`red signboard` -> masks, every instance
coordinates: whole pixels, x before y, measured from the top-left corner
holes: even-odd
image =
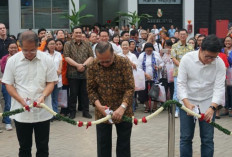
[[[208,28],[199,28],[199,33],[203,35],[206,35],[207,37],[208,33]]]
[[[228,32],[228,28],[229,20],[216,20],[216,36],[219,38],[225,38]]]

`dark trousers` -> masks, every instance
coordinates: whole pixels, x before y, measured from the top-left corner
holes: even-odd
[[[97,149],[98,157],[111,157],[112,155],[112,126],[114,125],[108,124],[103,123],[101,124],[96,125],[97,133]],[[121,122],[123,123],[115,124],[117,132],[117,140],[116,153],[117,157],[129,157],[131,156],[130,147],[130,142],[132,126],[132,123],[125,122]]]
[[[23,123],[15,121],[16,130],[17,136],[19,143],[20,146],[19,151],[19,157],[32,157],[31,151],[32,143],[32,137],[33,131],[34,129],[36,148],[37,148],[36,157],[48,157],[49,155],[49,150],[48,146],[49,140],[50,124],[50,120],[47,120],[47,121],[35,123]]]
[[[87,91],[86,83],[86,79],[69,79],[70,91],[70,95],[69,108],[70,112],[76,112],[77,96],[80,97],[81,101],[82,109],[83,113],[85,112],[89,112],[89,101]]]

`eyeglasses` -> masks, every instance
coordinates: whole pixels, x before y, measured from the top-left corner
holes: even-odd
[[[210,60],[216,60],[214,59],[218,58],[218,56],[214,57],[212,56],[208,56],[204,55],[205,59]]]
[[[217,56],[213,56],[207,55],[206,56],[205,51],[202,51],[204,55],[204,58],[207,60],[215,60],[215,59],[219,57]]]

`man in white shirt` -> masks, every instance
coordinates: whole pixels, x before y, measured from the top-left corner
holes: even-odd
[[[58,79],[56,71],[52,59],[45,54],[37,50],[39,38],[33,31],[26,31],[21,34],[19,41],[22,51],[16,54],[9,59],[6,66],[2,82],[6,84],[7,90],[12,97],[11,106],[11,110],[13,110],[24,107],[29,104],[31,104],[36,100],[38,104],[45,103],[48,107],[52,108],[50,95],[53,90],[55,83]],[[33,130],[34,130],[36,146],[37,148],[36,157],[49,157],[48,147],[49,135],[51,114],[44,109],[38,107],[31,109],[33,111],[17,114],[10,117],[15,120],[16,131],[20,147],[19,150],[19,157],[27,157],[31,156],[32,138]],[[28,103],[25,101],[28,100]]]
[[[182,104],[191,110],[198,108],[199,112],[204,113],[204,121],[199,121],[201,142],[201,157],[213,157],[214,151],[214,144],[213,139],[214,133],[214,129],[212,125],[207,124],[207,121],[214,121],[215,117],[215,111],[218,105],[222,104],[223,99],[225,92],[225,81],[226,71],[225,66],[222,60],[218,57],[218,53],[221,51],[221,47],[219,39],[214,35],[210,35],[203,40],[202,47],[197,51],[190,52],[185,55],[180,61],[178,77],[177,81],[178,87],[178,97]],[[184,111],[180,109],[180,157],[192,157],[192,140],[194,136],[195,122],[194,117],[189,115]]]
[[[100,41],[104,42],[108,42],[109,40],[109,32],[106,30],[101,30],[99,34],[99,37]],[[115,44],[111,42],[112,48],[113,46],[114,53],[118,54],[122,53],[122,51],[121,47],[119,47]],[[92,49],[94,53],[94,57],[96,58],[95,49],[97,44],[95,44]]]
[[[158,30],[156,25],[154,23],[153,28],[152,30],[151,28],[151,34],[152,32],[155,36],[155,40],[156,40],[160,37],[158,37],[159,33],[159,30]]]

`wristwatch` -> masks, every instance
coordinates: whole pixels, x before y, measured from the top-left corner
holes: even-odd
[[[122,105],[120,106],[126,110],[127,106],[124,105],[124,104],[120,104]]]
[[[208,107],[211,108],[214,110],[215,113],[216,109],[214,106],[212,106]]]

